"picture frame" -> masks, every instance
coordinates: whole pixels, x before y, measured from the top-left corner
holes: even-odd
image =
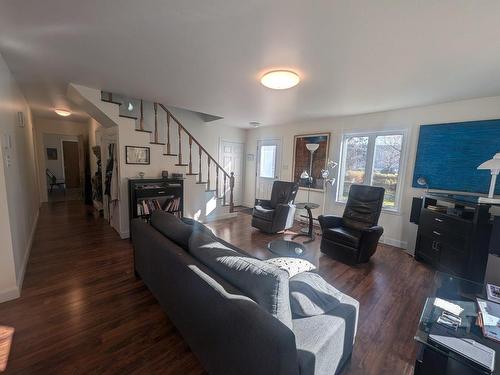
[[[134,146],[125,146],[126,164],[139,165],[150,165],[150,147]]]
[[[49,147],[46,148],[47,160],[58,160],[58,155],[57,148]]]
[[[324,191],[324,182],[321,174],[321,170],[326,169],[329,156],[330,141],[331,135],[330,131],[321,133],[302,134],[294,136],[292,177],[294,182],[299,183],[299,189],[309,189],[319,191]],[[300,177],[304,171],[313,178],[309,186],[308,182]],[[318,148],[312,152],[306,148],[306,144],[319,144]],[[311,153],[313,158],[312,161],[312,171],[311,168]]]

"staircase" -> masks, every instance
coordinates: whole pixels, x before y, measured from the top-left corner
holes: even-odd
[[[108,131],[117,133],[119,172],[120,181],[119,228],[115,227],[123,238],[127,238],[129,234],[128,193],[127,182],[128,178],[137,178],[138,172],[144,172],[148,178],[160,176],[162,170],[184,174],[185,178],[184,206],[185,216],[204,221],[234,216],[234,173],[226,170],[220,164],[165,105],[155,102],[151,103],[140,99],[131,99],[123,100],[121,96],[73,84],[69,84],[67,95]],[[151,165],[131,165],[125,163],[125,148],[127,146],[150,146]],[[130,110],[133,104],[134,110]]]

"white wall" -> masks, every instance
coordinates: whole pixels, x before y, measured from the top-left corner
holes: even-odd
[[[34,118],[35,147],[37,160],[38,162],[38,178],[40,182],[40,202],[48,202],[47,185],[47,178],[45,172],[47,167],[46,158],[46,150],[44,144],[44,138],[46,134],[58,135],[63,138],[68,137],[72,139],[80,135],[84,136],[84,141],[88,138],[89,128],[88,122],[81,122],[73,121],[61,117],[60,119]],[[58,152],[58,158],[61,159],[61,149]]]
[[[256,154],[256,144],[258,139],[278,137],[282,139],[282,149],[283,153],[281,169],[281,179],[288,180],[292,179],[292,160],[294,135],[321,132],[331,132],[330,158],[336,161],[340,160],[340,152],[342,135],[349,132],[378,130],[401,129],[407,131],[407,155],[406,172],[403,179],[401,213],[389,213],[385,212],[381,215],[380,222],[385,231],[383,241],[390,244],[407,249],[411,254],[414,250],[417,226],[408,222],[412,196],[421,196],[422,190],[411,188],[419,126],[425,124],[491,119],[500,118],[500,97],[491,97],[415,108],[405,109],[362,115],[334,118],[329,118],[286,125],[266,127],[249,130],[246,144],[248,153]],[[246,161],[246,180],[245,199],[246,205],[252,206],[255,195],[255,161]],[[339,214],[343,212],[344,205],[335,201],[336,191],[337,186],[327,189],[325,213]],[[323,193],[313,192],[311,200],[319,203],[323,202]],[[298,200],[306,199],[302,190]]]
[[[18,297],[20,293],[38,216],[39,204],[38,184],[36,172],[33,144],[33,129],[30,109],[3,59],[0,54],[0,134],[2,143],[1,152],[2,161],[0,168],[0,302]],[[19,127],[17,121],[17,112],[23,112],[25,121],[25,127]]]

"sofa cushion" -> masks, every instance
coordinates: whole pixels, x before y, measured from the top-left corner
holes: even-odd
[[[253,216],[268,221],[272,221],[274,213],[274,209],[268,209],[263,207],[259,205],[258,205],[254,207],[253,212]]]
[[[316,269],[316,267],[310,262],[304,259],[295,258],[289,257],[277,257],[273,258],[263,261],[269,264],[272,264],[283,270],[284,270],[288,273],[289,277],[293,277],[299,273],[309,271]]]
[[[151,225],[165,236],[175,243],[183,248],[183,249],[188,250],[189,244],[189,239],[193,231],[193,226],[185,223],[173,214],[164,211],[158,210],[151,213]]]
[[[198,221],[191,218],[184,218],[184,217],[180,220],[185,223],[192,226],[192,230],[197,230],[207,234],[208,235],[214,237],[216,237],[212,230],[202,223]]]
[[[323,237],[329,240],[334,241],[341,244],[355,248],[358,248],[359,244],[359,239],[361,235],[361,231],[359,230],[349,228],[345,227],[337,227],[333,228],[328,228],[323,231]]]
[[[302,272],[291,278],[289,282],[290,300],[291,309],[294,316],[300,316],[305,317],[323,314],[336,308],[342,301],[345,295],[325,281],[320,275],[309,272]]]
[[[264,309],[277,318],[291,329],[292,328],[288,281],[288,273],[273,265],[243,254],[200,232],[194,232],[189,241],[189,251],[196,258],[256,302]]]
[[[293,329],[296,341],[299,365],[301,375],[326,374],[337,374],[352,352],[356,330],[358,317],[359,303],[349,296],[344,296],[342,303],[332,310],[322,315],[317,315],[293,320]]]

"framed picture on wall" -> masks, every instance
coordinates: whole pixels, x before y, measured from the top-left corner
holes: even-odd
[[[125,146],[126,164],[150,165],[150,147],[129,146]]]
[[[57,148],[48,148],[46,149],[47,155],[47,160],[58,160],[58,157]]]
[[[321,173],[321,169],[326,169],[329,152],[330,133],[319,133],[315,134],[297,135],[294,137],[293,178],[295,182],[298,182],[300,187],[320,190],[324,190],[324,182]]]

